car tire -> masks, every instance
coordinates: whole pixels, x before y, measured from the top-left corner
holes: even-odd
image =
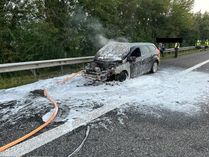
[[[151,73],[156,73],[158,69],[158,63],[159,62],[155,61],[152,66]]]
[[[128,75],[125,71],[122,71],[120,74],[116,75],[116,81],[123,82],[127,79]]]

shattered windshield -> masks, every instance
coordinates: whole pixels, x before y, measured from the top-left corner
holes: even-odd
[[[105,46],[99,50],[96,56],[96,59],[101,60],[109,60],[113,61],[122,60],[123,57],[129,53],[130,49],[130,44],[128,43],[112,42],[110,43],[109,43]]]

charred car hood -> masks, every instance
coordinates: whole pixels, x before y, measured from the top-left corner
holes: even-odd
[[[119,61],[123,60],[125,56],[127,56],[130,51],[130,44],[128,43],[112,42],[110,42],[98,51],[95,57],[95,60],[106,61]]]

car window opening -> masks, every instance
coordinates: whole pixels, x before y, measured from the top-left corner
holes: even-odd
[[[141,57],[141,52],[139,48],[137,48],[132,52],[131,57]]]

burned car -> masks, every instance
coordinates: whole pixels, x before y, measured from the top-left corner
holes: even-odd
[[[120,81],[120,82],[124,81],[128,78],[133,78],[143,74],[151,72],[153,73],[157,72],[160,61],[160,53],[156,46],[154,44],[150,43],[131,43],[115,42],[111,42],[109,43],[99,50],[95,56],[94,61],[90,63],[85,67],[85,71],[84,76],[91,79],[95,81],[109,81],[113,80]]]

